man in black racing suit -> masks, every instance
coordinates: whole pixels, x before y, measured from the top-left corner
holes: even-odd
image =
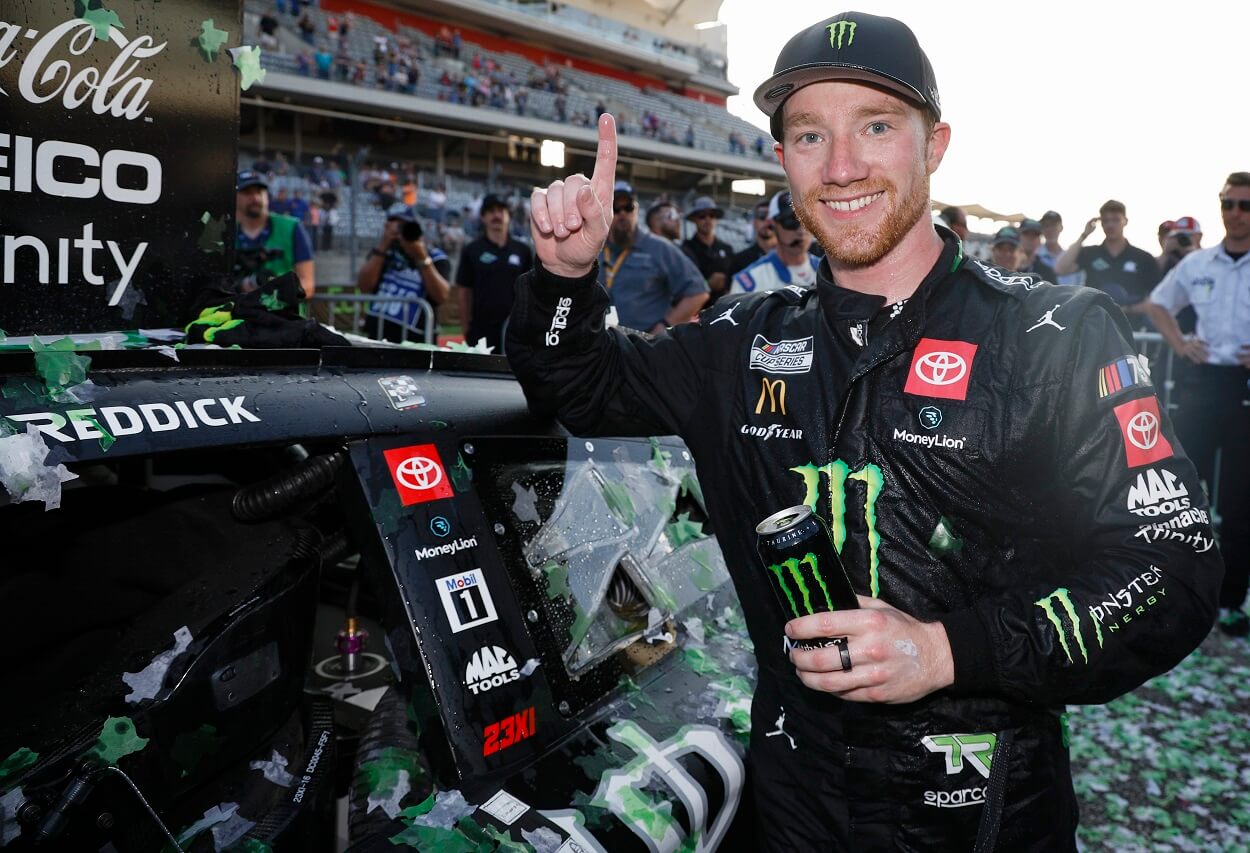
[[[939,165],[951,132],[940,116],[932,70],[909,29],[892,19],[847,12],[792,38],[755,100],[768,113],[800,216],[826,249],[816,289],[793,288],[724,299],[694,323],[657,337],[603,326],[609,297],[596,283],[594,261],[607,233],[616,156],[614,123],[602,117],[596,171],[534,191],[531,220],[540,267],[519,280],[506,351],[533,407],[557,415],[574,435],[679,434],[692,450],[713,523],[738,591],[759,661],[759,684],[753,701],[750,761],[763,850],[1074,850],[1077,809],[1070,773],[1063,705],[1106,702],[1179,663],[1211,628],[1222,571],[1201,487],[1165,416],[1120,310],[1100,292],[1045,283],[969,260],[955,234],[932,225],[928,215],[929,176]],[[788,620],[755,553],[754,524],[778,510],[804,502],[826,518],[862,608]],[[836,648],[796,650],[790,640],[848,636],[849,670]]]

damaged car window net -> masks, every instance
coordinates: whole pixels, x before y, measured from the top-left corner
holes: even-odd
[[[645,440],[531,440],[475,441],[479,464],[494,456],[498,461],[481,469],[474,482],[505,531],[499,538],[510,562],[521,566],[536,591],[542,617],[555,635],[566,671],[574,678],[633,643],[663,631],[663,626],[681,611],[729,580],[724,561],[708,523],[693,464],[681,448]]]

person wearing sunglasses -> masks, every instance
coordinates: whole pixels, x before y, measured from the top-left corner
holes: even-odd
[[[708,284],[710,292],[709,306],[728,289],[729,282],[729,267],[734,254],[733,246],[717,237],[718,222],[724,215],[724,211],[708,196],[696,198],[685,218],[695,226],[695,233],[682,243],[682,248],[695,264]]]
[[[730,263],[729,274],[731,278],[757,261],[776,246],[776,238],[769,212],[770,200],[762,200],[754,207],[752,223],[754,234],[754,240],[749,246],[734,255]]]
[[[638,225],[638,203],[634,190],[628,182],[620,180],[613,185],[611,209],[612,217],[606,242],[600,251],[599,282],[607,290],[621,326],[660,335],[668,328],[690,321],[708,299],[708,285],[691,260],[667,239],[656,236]]]
[[[681,248],[681,215],[675,204],[667,199],[661,199],[653,204],[646,212],[646,227],[653,235],[672,242],[676,247]]]
[[[776,247],[734,277],[730,293],[745,293],[774,290],[791,285],[810,287],[815,286],[819,261],[810,254],[813,236],[799,220],[794,210],[790,191],[785,190],[776,193],[770,202],[769,221],[776,236]]]
[[[1225,238],[1218,246],[1193,251],[1181,258],[1151,294],[1147,310],[1156,327],[1179,359],[1194,365],[1177,385],[1177,430],[1202,479],[1213,489],[1218,479],[1218,493],[1212,496],[1220,516],[1220,546],[1225,559],[1225,574],[1219,600],[1219,628],[1234,638],[1250,636],[1250,619],[1244,608],[1250,574],[1250,492],[1245,483],[1250,467],[1250,171],[1230,173],[1219,195]],[[1188,306],[1197,314],[1194,334],[1183,334],[1175,317]],[[1220,451],[1219,471],[1214,470],[1217,447]]]

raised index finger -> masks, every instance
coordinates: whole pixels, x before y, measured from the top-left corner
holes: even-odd
[[[605,210],[611,210],[617,155],[617,132],[613,115],[605,113],[599,118],[598,129],[598,142],[595,166],[591,178],[591,187]]]

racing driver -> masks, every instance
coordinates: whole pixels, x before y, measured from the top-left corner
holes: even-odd
[[[929,219],[929,181],[950,142],[931,65],[910,29],[893,19],[846,12],[805,29],[790,40],[753,99],[768,116],[799,217],[826,250],[816,286],[724,298],[692,323],[655,336],[604,326],[608,295],[596,283],[595,261],[609,228],[616,155],[614,119],[602,116],[595,169],[533,192],[531,226],[540,266],[519,281],[506,350],[534,408],[555,414],[576,436],[680,434],[694,454],[710,514],[744,609],[760,666],[750,750],[761,850],[1074,850],[1078,811],[1071,781],[1064,704],[1106,702],[1179,663],[1210,631],[1222,572],[1202,489],[1159,401],[1120,310],[1104,295],[990,267],[967,256],[957,236]],[[805,503],[825,518],[859,599],[860,609],[789,618],[755,555],[754,524],[782,508]],[[798,649],[793,641],[845,636],[848,656],[835,647]]]

